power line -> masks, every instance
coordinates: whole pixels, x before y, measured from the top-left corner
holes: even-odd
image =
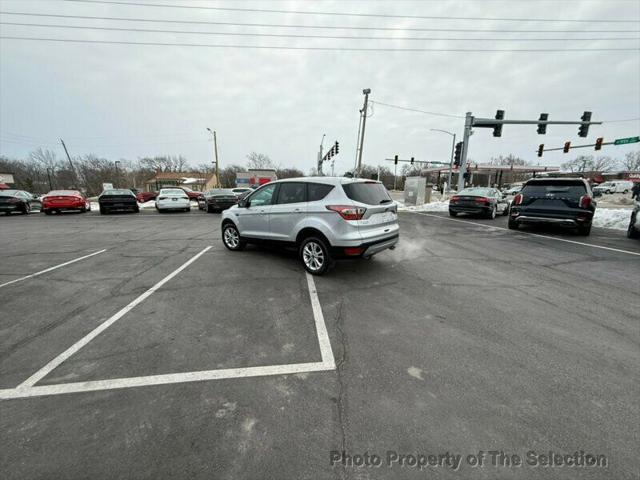
[[[433,112],[416,109],[408,107],[380,102],[378,101],[370,100],[370,102],[376,104],[398,109],[404,110],[421,113],[436,116],[446,117],[453,118],[466,118],[462,115],[458,115],[443,113]]]
[[[141,3],[111,0],[62,0],[68,2],[98,4],[123,5],[127,6],[150,7],[173,8],[196,10],[230,11],[239,12],[270,13],[310,15],[337,16],[380,18],[413,19],[444,20],[465,20],[527,22],[563,22],[586,23],[638,23],[638,20],[622,19],[564,19],[542,18],[511,18],[489,17],[467,17],[445,16],[419,15],[403,15],[385,14],[341,12],[285,10],[211,6]]]
[[[117,17],[51,14],[23,12],[0,11],[0,14],[39,17],[77,19],[156,23],[235,26],[254,27],[283,28],[313,29],[348,30],[381,31],[436,32],[494,33],[619,33],[638,33],[638,29],[628,30],[592,30],[586,31],[582,29],[578,30],[503,29],[487,29],[408,27],[379,27],[357,26],[339,26],[292,24],[254,23],[186,20],[151,19],[145,18]]]
[[[479,38],[423,37],[395,37],[320,35],[282,34],[226,32],[197,31],[181,30],[167,30],[134,28],[112,27],[65,25],[57,24],[41,24],[14,22],[8,22],[0,21],[2,25],[33,27],[114,31],[150,33],[191,34],[204,35],[231,36],[265,37],[274,38],[299,38],[322,39],[367,40],[405,40],[414,41],[418,40],[439,41],[513,41],[517,42],[522,41],[620,41],[629,40],[633,41],[640,40],[640,37],[609,37],[597,38],[593,37],[569,38]]]
[[[289,50],[312,51],[349,51],[372,52],[469,52],[479,53],[490,52],[569,52],[640,51],[640,48],[631,47],[601,48],[581,48],[511,49],[507,48],[497,49],[469,49],[447,48],[416,48],[344,47],[285,46],[263,45],[212,44],[155,42],[146,42],[103,40],[67,39],[55,38],[10,36],[2,35],[0,39],[9,40],[43,41],[65,43],[107,44],[130,45],[161,46],[219,48],[255,49],[266,50]]]

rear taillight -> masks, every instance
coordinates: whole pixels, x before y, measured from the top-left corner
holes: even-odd
[[[350,206],[346,205],[327,205],[326,207],[327,209],[338,213],[343,219],[348,220],[360,220],[364,215],[367,209],[363,207]]]
[[[364,250],[364,248],[360,247],[348,247],[344,249],[344,251],[345,255],[350,256],[357,256],[361,254]]]
[[[475,198],[475,203],[488,204],[490,203],[490,200],[488,198],[484,197],[479,197]]]
[[[20,199],[16,198],[11,198],[7,201],[10,203],[19,203],[20,201]]]
[[[523,195],[519,193],[513,199],[512,204],[515,205],[519,205],[522,203],[523,199]]]
[[[459,201],[459,197],[458,196],[455,196],[451,197],[450,201],[454,203],[457,203]]]
[[[592,203],[592,199],[589,195],[585,195],[581,197],[579,201],[579,207],[582,208],[590,208],[590,207]]]

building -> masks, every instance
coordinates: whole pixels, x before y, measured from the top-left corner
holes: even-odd
[[[196,191],[203,191],[208,189],[217,187],[218,183],[215,174],[205,174],[198,172],[157,172],[155,176],[146,180],[144,185],[145,191],[157,191],[162,188],[176,186],[186,187]]]
[[[0,173],[0,190],[8,189],[13,188],[10,186],[14,184],[14,179],[13,174],[7,173]]]
[[[236,175],[236,187],[250,187],[255,188],[261,185],[277,180],[276,170],[272,169],[250,169],[246,172],[238,172]]]

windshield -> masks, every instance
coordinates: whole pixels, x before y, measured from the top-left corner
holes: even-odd
[[[124,189],[115,189],[111,190],[108,190],[104,191],[102,195],[133,195],[133,194],[130,190]]]
[[[474,188],[476,187],[472,188],[463,189],[458,195],[480,196],[482,196],[491,195],[492,191],[488,188]]]
[[[177,195],[186,196],[186,194],[183,190],[179,189],[162,189],[160,192],[160,194],[167,195]]]
[[[344,184],[343,188],[348,198],[355,201],[366,204],[373,205],[388,203],[393,202],[387,190],[381,183],[375,182],[359,182],[357,183],[352,183]]]
[[[233,191],[230,189],[212,189],[207,192],[207,195],[233,195]]]
[[[66,190],[59,190],[55,191],[52,191],[47,194],[49,196],[62,196],[77,195],[81,195],[80,192],[76,191]]]
[[[556,181],[552,182],[538,182],[527,184],[522,191],[522,195],[529,196],[539,197],[543,196],[548,197],[579,197],[586,194],[586,188],[582,182],[570,181]]]

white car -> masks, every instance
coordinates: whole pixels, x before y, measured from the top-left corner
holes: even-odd
[[[609,194],[616,193],[620,193],[627,194],[633,187],[633,181],[608,181],[594,187],[593,190],[600,193],[605,193]]]
[[[515,185],[503,192],[506,195],[512,196],[517,194],[518,193],[522,190],[522,185]]]
[[[169,210],[175,210],[190,211],[190,201],[188,196],[183,189],[177,188],[162,188],[159,192],[156,198],[155,205],[158,212],[162,213]]]

